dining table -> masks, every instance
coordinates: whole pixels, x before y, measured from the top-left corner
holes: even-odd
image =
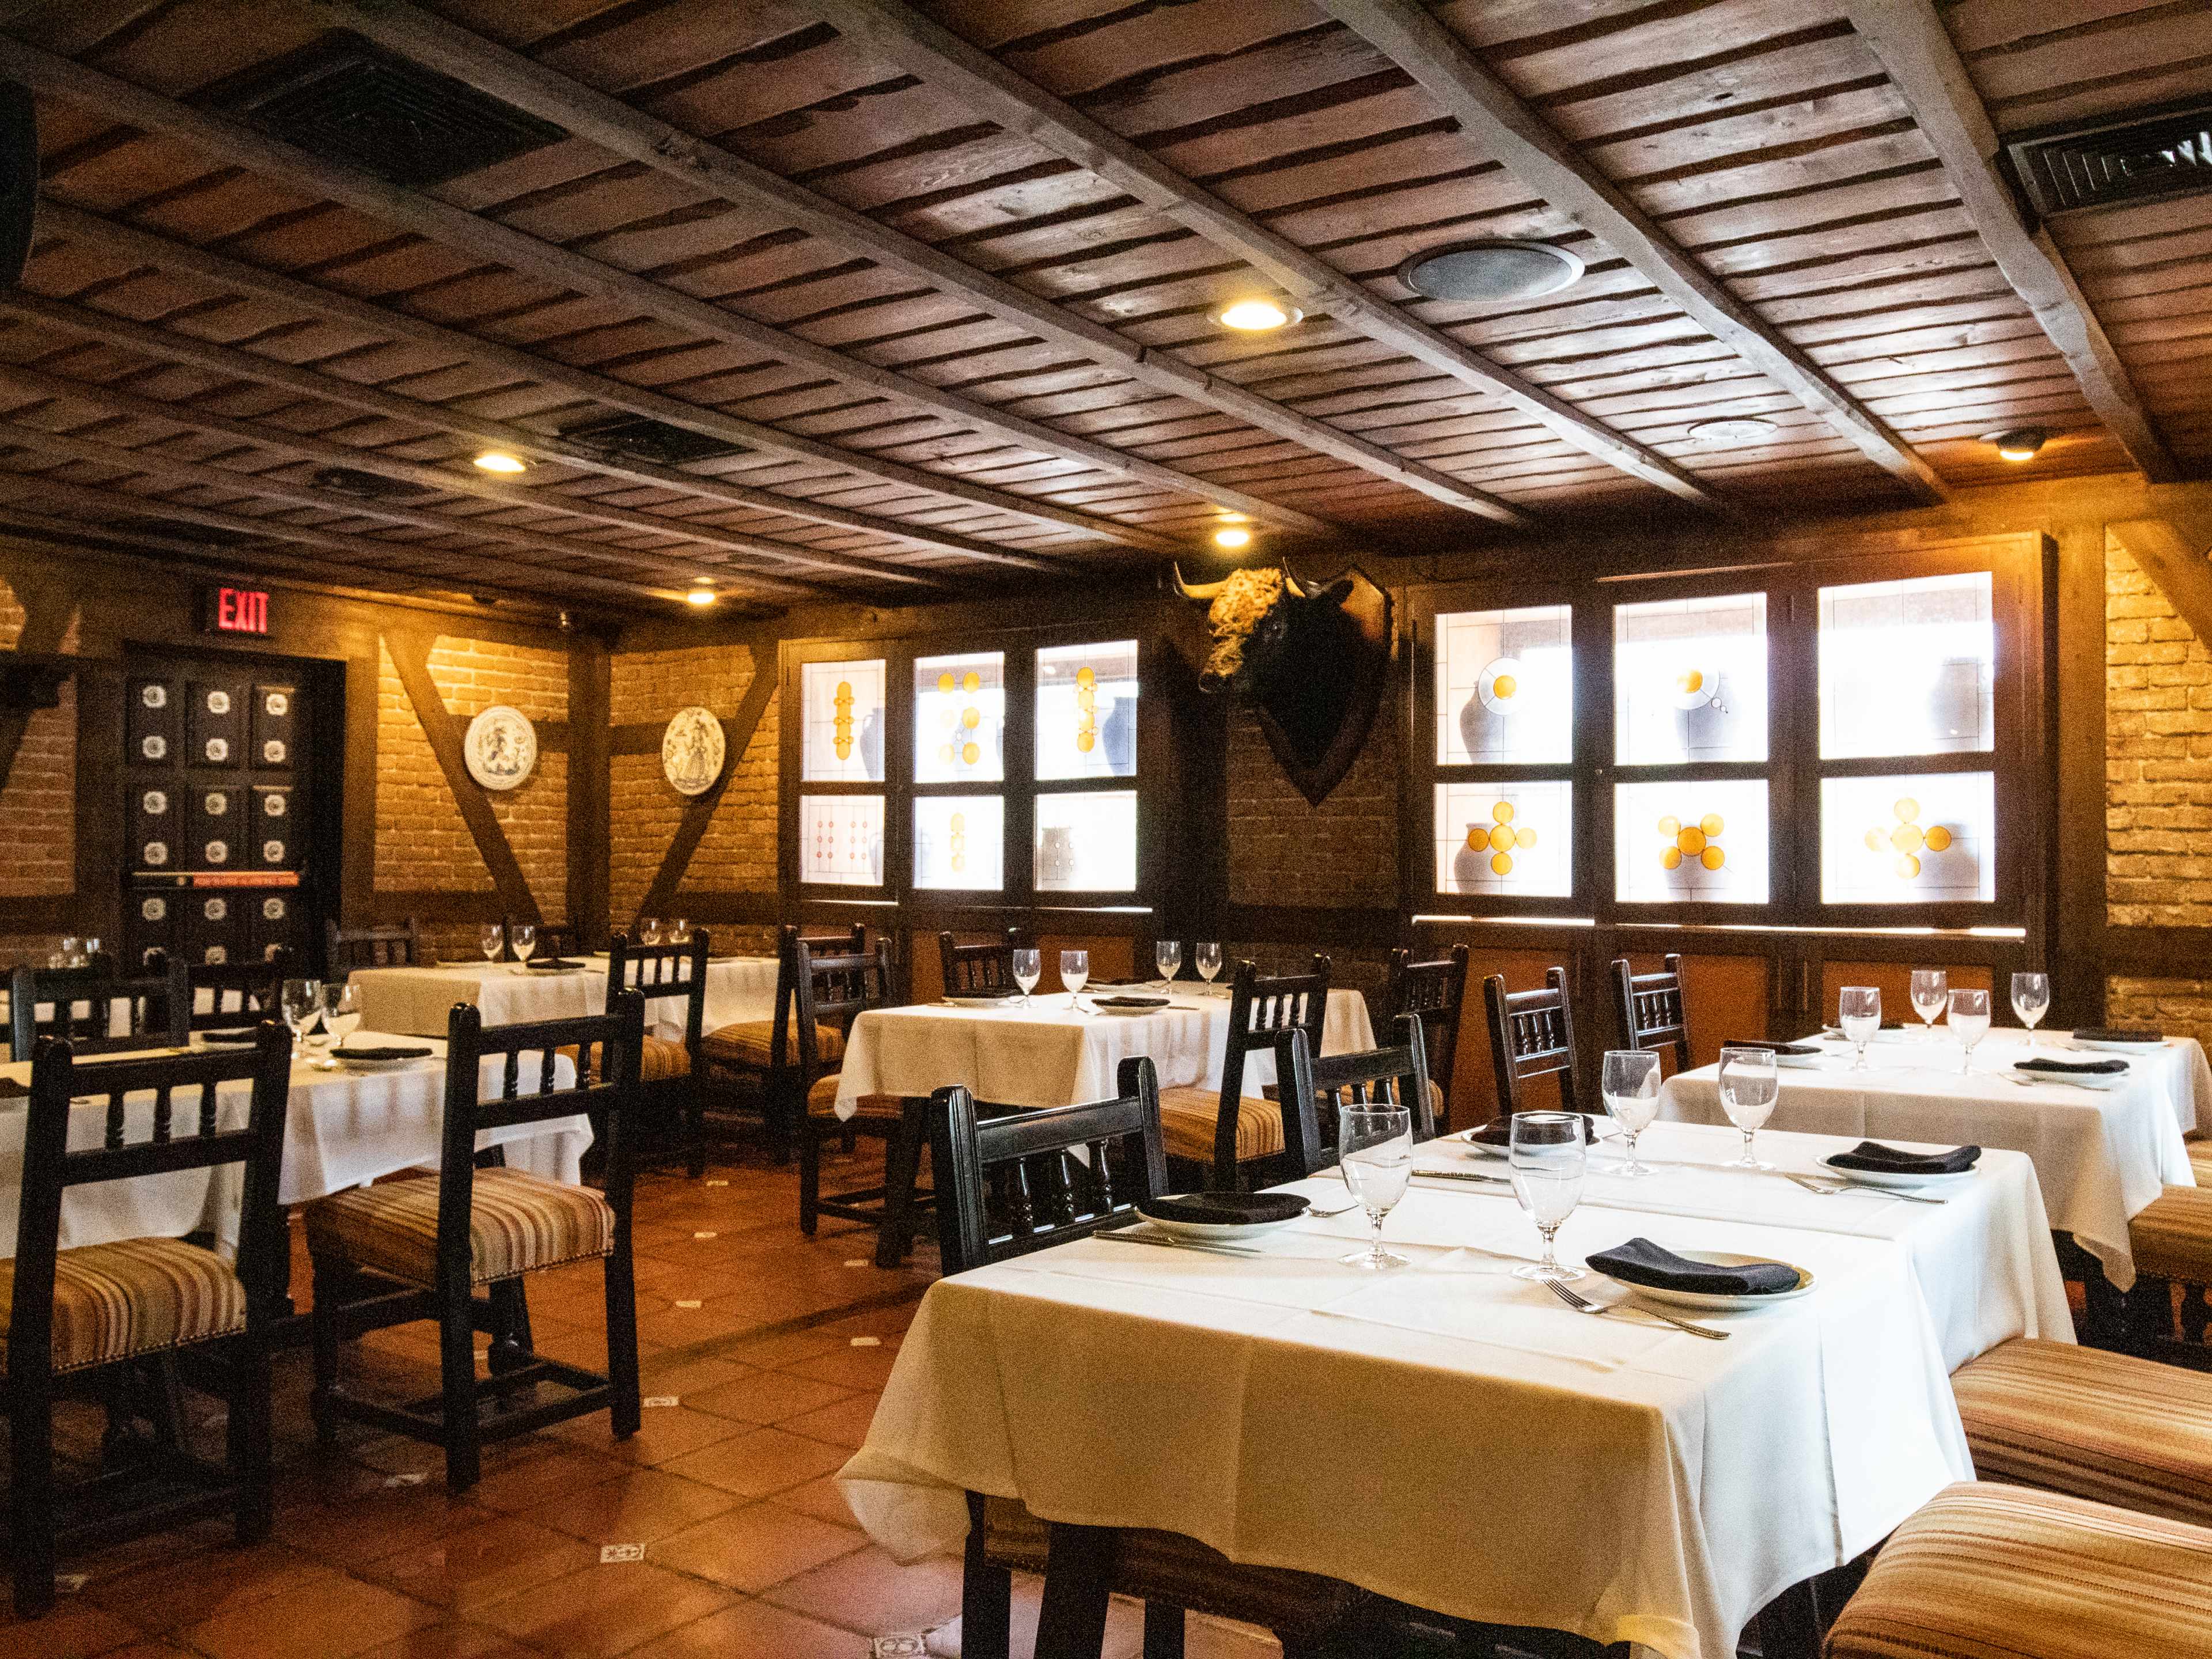
[[[1733,1130],[1665,1121],[1645,1131],[1640,1152],[1657,1173],[1632,1180],[1602,1157],[1557,1240],[1564,1263],[1644,1236],[1671,1249],[1736,1253],[1799,1268],[1797,1294],[1691,1316],[1727,1337],[1711,1341],[1659,1322],[1644,1297],[1594,1273],[1572,1287],[1605,1311],[1590,1316],[1515,1272],[1539,1257],[1538,1233],[1507,1183],[1419,1174],[1498,1172],[1502,1165],[1451,1139],[1417,1147],[1413,1186],[1386,1221],[1385,1242],[1411,1265],[1374,1273],[1340,1261],[1369,1231],[1361,1212],[1302,1218],[1230,1248],[1148,1248],[1095,1237],[940,1279],[919,1306],[862,1446],[839,1473],[843,1495],[868,1533],[902,1562],[957,1546],[968,1529],[967,1492],[1017,1498],[1048,1522],[1178,1532],[1243,1563],[1309,1571],[1451,1617],[1639,1644],[1670,1659],[1730,1659],[1749,1620],[1786,1589],[1868,1551],[1943,1486],[1974,1474],[1948,1373],[2009,1338],[2075,1339],[2037,1175],[2025,1154],[1992,1150],[1933,1203],[1861,1187],[1820,1194],[1790,1181],[1845,1140],[1780,1132],[1761,1138],[1775,1172],[1729,1168],[1741,1145]],[[1285,1188],[1333,1209],[1346,1201],[1341,1181],[1328,1172]]]
[[[458,1002],[476,1005],[488,1025],[587,1016],[605,1011],[609,957],[604,952],[571,959],[577,967],[550,969],[514,963],[475,962],[356,969],[350,975],[364,1024],[378,1030],[442,1037],[447,1031],[451,1008]],[[775,957],[740,956],[714,958],[708,963],[702,1028],[709,1033],[730,1024],[772,1018],[779,969]],[[647,1002],[653,1035],[677,1041],[683,1037],[679,1003],[673,999],[654,999]]]
[[[2197,1185],[2184,1136],[2212,1119],[2212,1071],[2197,1039],[2178,1036],[2127,1050],[2125,1076],[2095,1085],[2015,1069],[2030,1054],[2027,1030],[1991,1029],[1967,1056],[1944,1026],[1932,1030],[1886,1030],[1866,1047],[1867,1069],[1856,1069],[1850,1045],[1836,1037],[1808,1039],[1820,1052],[1780,1066],[1770,1128],[1863,1138],[1895,1137],[2000,1148],[2027,1154],[2033,1164],[2052,1224],[2095,1259],[2111,1285],[2124,1293],[2136,1279],[2127,1223],[2168,1187]],[[1711,1124],[1727,1124],[1715,1066],[1669,1077],[1661,1088],[1661,1118]],[[2119,1059],[2119,1054],[2075,1047],[2069,1032],[2044,1032],[2035,1038],[2035,1054],[2074,1062]]]
[[[435,1168],[441,1161],[447,1046],[444,1040],[363,1029],[344,1039],[349,1048],[403,1042],[427,1049],[423,1057],[375,1071],[349,1069],[312,1048],[291,1066],[279,1200],[287,1206],[319,1198],[412,1168]],[[234,1248],[243,1170],[233,1164],[70,1188],[64,1197],[59,1241],[64,1249],[137,1237],[180,1237],[204,1231]],[[509,1166],[568,1184],[580,1184],[582,1158],[593,1137],[587,1117],[576,1115],[483,1130],[477,1137],[478,1151],[501,1146]],[[32,1066],[25,1060],[0,1067],[0,1257],[13,1257],[21,1197],[26,1101]],[[105,1127],[105,1102],[88,1098],[73,1112],[70,1136],[72,1149],[100,1146]],[[252,1089],[243,1079],[218,1090],[218,1122],[223,1128],[243,1125]],[[144,1139],[154,1111],[151,1094],[125,1097],[126,1133]],[[487,1094],[497,1091],[504,1055],[484,1060],[480,1086]],[[554,1088],[573,1086],[574,1066],[566,1055],[555,1056]],[[528,1054],[519,1064],[524,1093],[534,1091],[539,1062]],[[178,1138],[198,1133],[193,1113],[179,1113]]]
[[[1178,988],[1158,1009],[1118,1013],[1097,1006],[1097,997],[1062,992],[979,1006],[938,1002],[862,1012],[848,1036],[836,1100],[837,1115],[849,1119],[864,1095],[926,1096],[955,1084],[995,1104],[1037,1109],[1113,1097],[1121,1060],[1141,1054],[1152,1059],[1160,1086],[1219,1086],[1230,1024],[1231,999],[1224,986],[1218,994]],[[1375,1047],[1374,1033],[1364,999],[1356,989],[1337,988],[1328,993],[1321,1047],[1322,1054],[1358,1052]],[[1244,1086],[1248,1095],[1276,1080],[1271,1050],[1248,1055]],[[1109,995],[1145,992],[1138,987],[1101,988]]]

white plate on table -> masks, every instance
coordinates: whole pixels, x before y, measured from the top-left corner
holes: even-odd
[[[1138,1017],[1170,1012],[1174,1005],[1165,999],[1154,1002],[1120,1005],[1095,999],[1090,1006],[1098,1013],[1124,1017]]]
[[[2132,1070],[2112,1073],[2066,1073],[2021,1069],[2016,1063],[2009,1074],[2021,1080],[2039,1084],[2047,1083],[2102,1091],[2112,1090],[2126,1084],[2132,1078]]]
[[[2068,1047],[2124,1056],[2151,1053],[2169,1046],[2172,1040],[2161,1038],[2156,1042],[2115,1042],[2075,1037],[2069,1040]]]
[[[1685,1291],[1651,1286],[1618,1279],[1612,1281],[1639,1297],[1686,1308],[1711,1311],[1737,1311],[1800,1298],[1815,1288],[1815,1276],[1808,1270],[1784,1262],[1797,1273],[1799,1283],[1794,1289],[1761,1294],[1734,1294]],[[1684,1249],[1674,1252],[1687,1260],[1717,1267],[1738,1267],[1773,1261],[1771,1257],[1725,1252]],[[1610,1279],[1602,1270],[1592,1267],[1592,1272]]]
[[[1973,1180],[1975,1170],[1945,1173],[1929,1173],[1899,1171],[1879,1171],[1834,1165],[1825,1158],[1820,1161],[1820,1168],[1837,1179],[1872,1186],[1906,1191],[1931,1188],[1937,1188],[1959,1185]]]
[[[386,1058],[368,1058],[351,1056],[340,1049],[331,1051],[331,1057],[345,1071],[359,1073],[380,1073],[398,1071],[434,1058],[430,1054]]]
[[[1820,1069],[1832,1056],[1831,1051],[1825,1049],[1817,1054],[1800,1055],[1777,1054],[1775,1059],[1778,1068],[1789,1069]]]
[[[993,1009],[1024,1006],[1025,1002],[1020,997],[984,997],[950,994],[942,999],[946,1005],[957,1007],[973,1009]]]
[[[1303,1201],[1294,1212],[1269,1218],[1237,1222],[1206,1222],[1176,1219],[1139,1210],[1143,1224],[1176,1239],[1192,1243],[1222,1243],[1255,1237],[1293,1224],[1307,1214],[1308,1206]],[[1250,1200],[1264,1197],[1296,1198],[1296,1194],[1232,1195]]]

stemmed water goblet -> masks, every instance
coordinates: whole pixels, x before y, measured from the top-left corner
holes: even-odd
[[[480,925],[479,936],[479,946],[487,961],[495,963],[505,950],[507,942],[505,925],[496,922],[486,922]]]
[[[1060,952],[1059,963],[1061,980],[1069,994],[1069,1006],[1072,1011],[1081,1008],[1077,998],[1089,978],[1088,952],[1085,950],[1065,950]]]
[[[324,981],[320,988],[321,1021],[326,1043],[332,1050],[343,1047],[344,1038],[360,1025],[358,994],[349,980],[331,980]],[[338,1061],[328,1054],[320,1063],[322,1070],[335,1070]]]
[[[1854,1044],[1856,1054],[1852,1071],[1867,1070],[1866,1048],[1880,1030],[1881,1017],[1880,989],[1874,987],[1844,987],[1839,996],[1838,1024],[1845,1038]]]
[[[1011,967],[1013,979],[1022,992],[1024,1009],[1030,1006],[1032,993],[1042,978],[1042,955],[1039,950],[1033,948],[1018,948],[1012,951]]]
[[[1718,1074],[1719,1092],[1725,1115],[1744,1134],[1744,1153],[1729,1167],[1766,1170],[1775,1167],[1756,1158],[1755,1133],[1769,1120],[1778,1098],[1778,1060],[1772,1048],[1725,1045],[1721,1051]]]
[[[1164,994],[1171,992],[1172,982],[1179,971],[1182,960],[1182,949],[1180,942],[1176,940],[1161,940],[1155,943],[1156,964],[1161,975]]]
[[[1626,1177],[1642,1177],[1656,1172],[1638,1159],[1637,1136],[1654,1121],[1658,1105],[1660,1063],[1658,1053],[1650,1050],[1613,1050],[1603,1054],[1601,1089],[1611,1115],[1622,1124],[1628,1159],[1617,1172]]]
[[[672,945],[682,945],[690,943],[691,934],[688,917],[678,916],[669,922],[666,930],[666,939]]]
[[[1209,988],[1221,970],[1223,964],[1221,945],[1217,942],[1197,942],[1194,947],[1194,963],[1202,980]]]
[[[2014,972],[2011,978],[2011,1001],[2014,1011],[2028,1031],[2028,1051],[2032,1055],[2036,1050],[2035,1029],[2051,1006],[2051,988],[2048,975],[2041,972]]]
[[[282,985],[279,1000],[281,1014],[294,1039],[292,1058],[295,1062],[305,1057],[304,1030],[315,1020],[322,1007],[321,982],[312,979],[286,979]]]
[[[1580,1114],[1569,1112],[1522,1112],[1511,1116],[1508,1148],[1509,1172],[1516,1197],[1537,1225],[1542,1238],[1543,1259],[1513,1270],[1516,1277],[1540,1281],[1568,1282],[1584,1277],[1583,1269],[1560,1265],[1555,1255],[1555,1233],[1579,1203],[1588,1163],[1585,1121]]]
[[[1371,1230],[1368,1248],[1339,1258],[1342,1262],[1371,1271],[1407,1266],[1407,1258],[1386,1249],[1382,1242],[1382,1222],[1407,1192],[1413,1168],[1413,1139],[1410,1114],[1405,1107],[1379,1103],[1342,1106],[1339,1113],[1339,1168],[1351,1196],[1366,1210]]]
[[[661,940],[661,926],[658,918],[641,916],[637,924],[638,939],[641,945],[648,946],[657,945]]]
[[[534,951],[536,944],[536,929],[534,925],[518,923],[511,928],[510,945],[518,963],[526,965]]]
[[[1926,1040],[1933,1041],[1932,1024],[1944,1013],[1948,1000],[1948,975],[1943,969],[1913,969],[1911,978],[1910,998],[1912,1007],[1923,1022],[1923,1034]]]
[[[1990,991],[1980,989],[1954,988],[1949,992],[1948,1022],[1962,1047],[1961,1074],[1970,1072],[1972,1051],[1989,1030],[1991,1016]]]

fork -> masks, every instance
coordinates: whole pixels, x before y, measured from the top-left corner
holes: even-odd
[[[1900,1200],[1934,1205],[1947,1204],[1948,1200],[1869,1183],[1843,1181],[1825,1182],[1789,1171],[1783,1171],[1786,1177],[1806,1190],[1821,1195],[1837,1195],[1846,1191],[1863,1191],[1877,1193]]]
[[[1728,1340],[1731,1333],[1688,1322],[1642,1304],[1637,1304],[1634,1310],[1691,1334],[1711,1340]],[[1583,1297],[1557,1279],[1543,1280],[1558,1297],[1575,1310],[1595,1316],[1601,1316],[1614,1311],[1618,1305],[1601,1305]]]

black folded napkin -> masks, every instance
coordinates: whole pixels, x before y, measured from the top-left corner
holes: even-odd
[[[1806,1043],[1777,1042],[1765,1040],[1729,1040],[1722,1046],[1765,1050],[1782,1056],[1809,1057],[1820,1055],[1826,1052],[1817,1045]]]
[[[2162,1034],[2155,1030],[2142,1028],[2077,1028],[2071,1033],[2075,1040],[2106,1042],[2138,1043],[2154,1047],[2163,1042]]]
[[[2063,1074],[2112,1075],[2124,1073],[2130,1069],[2129,1060],[2118,1058],[2078,1061],[2067,1060],[2049,1057],[2039,1056],[2014,1062],[2015,1071]]]
[[[1161,995],[1121,995],[1094,996],[1094,1003],[1098,1006],[1128,1008],[1164,1008],[1171,1006],[1170,999]]]
[[[1474,1143],[1497,1148],[1505,1148],[1510,1146],[1510,1117],[1500,1117],[1493,1120],[1469,1132],[1468,1139]],[[1595,1144],[1598,1138],[1591,1118],[1584,1114],[1583,1120],[1585,1144]]]
[[[386,1045],[351,1047],[341,1044],[334,1048],[332,1054],[340,1060],[381,1060],[426,1057],[434,1052],[428,1045]]]
[[[1717,1266],[1685,1258],[1640,1237],[1587,1258],[1589,1267],[1622,1282],[1664,1289],[1724,1295],[1768,1295],[1796,1289],[1800,1282],[1799,1271],[1784,1263],[1758,1262],[1733,1267]]]
[[[1883,1019],[1879,1028],[1882,1031],[1900,1031],[1909,1029],[1918,1030],[1923,1028],[1917,1023],[1908,1027],[1907,1022],[1901,1019]],[[1824,1035],[1841,1037],[1844,1034],[1839,1024],[1832,1024],[1824,1027]]]
[[[952,990],[946,993],[947,996],[975,1000],[1020,1000],[1022,994],[1018,988],[1006,987],[986,987],[966,990]]]
[[[532,971],[546,971],[580,969],[586,965],[583,961],[555,957],[556,958],[532,959],[526,963],[526,968]]]
[[[1309,1206],[1308,1199],[1293,1194],[1220,1192],[1154,1197],[1138,1203],[1138,1212],[1149,1219],[1200,1224],[1244,1224],[1288,1220],[1305,1212]]]
[[[1863,1140],[1850,1151],[1833,1154],[1824,1161],[1832,1168],[1892,1174],[1935,1175],[1964,1173],[1975,1166],[1982,1150],[1977,1146],[1963,1146],[1945,1152],[1927,1154],[1909,1152],[1870,1140]]]

